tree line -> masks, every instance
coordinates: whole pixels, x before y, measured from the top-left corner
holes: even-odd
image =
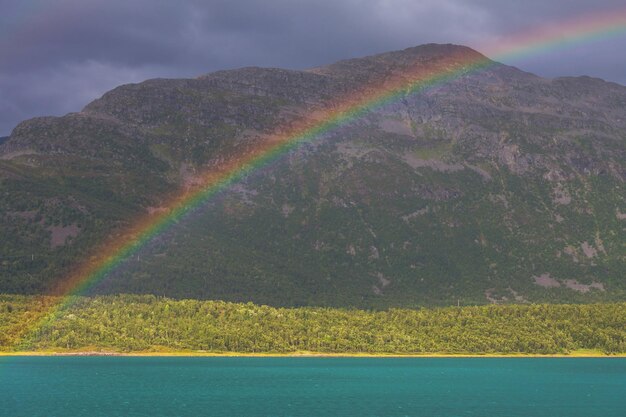
[[[5,351],[16,350],[100,350],[130,352],[159,350],[258,353],[318,352],[325,353],[417,354],[424,353],[477,354],[501,353],[544,354],[567,353],[578,350],[592,350],[609,354],[626,353],[626,303],[598,304],[572,304],[500,305],[414,309],[390,309],[383,311],[311,307],[277,308],[249,303],[233,303],[220,301],[176,300],[149,295],[128,295],[77,297],[46,320],[44,315],[61,300],[52,297],[13,295],[0,295],[0,349]]]

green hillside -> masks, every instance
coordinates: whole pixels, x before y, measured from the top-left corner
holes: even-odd
[[[489,69],[416,94],[408,94],[322,136],[252,174],[162,234],[92,290],[92,294],[133,293],[266,304],[276,306],[319,306],[376,308],[495,303],[617,302],[626,301],[626,87],[586,77],[545,79],[496,63]],[[135,220],[163,211],[167,194],[192,186],[200,171],[247,150],[279,126],[290,126],[339,97],[392,74],[415,67],[431,70],[479,54],[468,48],[446,45],[426,45],[415,48],[347,61],[307,71],[253,68],[223,71],[188,80],[157,79],[116,88],[75,114],[24,121],[0,148],[0,292],[32,294],[45,292],[83,261],[113,245]]]

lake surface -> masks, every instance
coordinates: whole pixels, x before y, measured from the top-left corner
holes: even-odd
[[[565,417],[624,417],[626,413],[626,358],[281,358],[223,358],[99,357],[0,357],[0,416],[229,416],[396,416]]]

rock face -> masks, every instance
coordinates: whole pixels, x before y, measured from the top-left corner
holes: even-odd
[[[503,302],[626,300],[626,191],[626,87],[587,77],[546,79],[495,62],[483,71],[469,72],[443,84],[417,92],[412,91],[314,139],[246,177],[167,230],[91,290],[98,293],[134,292],[288,305],[320,305],[377,307]],[[118,243],[121,235],[139,220],[167,212],[167,196],[177,190],[196,187],[197,175],[252,148],[278,130],[288,128],[336,103],[337,99],[406,73],[408,69],[437,70],[452,62],[481,59],[479,52],[455,45],[427,45],[344,62],[305,71],[253,68],[214,72],[195,79],[158,79],[117,87],[79,112],[60,117],[35,118],[19,124],[0,148],[0,292],[43,292],[87,259]]]

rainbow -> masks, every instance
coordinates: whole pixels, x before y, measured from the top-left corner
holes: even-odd
[[[45,315],[21,334],[43,327],[55,319],[58,313],[73,303],[76,297],[102,280],[152,240],[223,190],[304,143],[310,142],[322,135],[356,119],[368,112],[377,109],[402,97],[444,84],[465,75],[486,69],[496,63],[479,54],[461,54],[446,59],[430,68],[415,68],[384,80],[378,80],[345,97],[327,104],[291,126],[279,129],[252,149],[234,157],[201,175],[198,186],[181,192],[171,197],[165,205],[168,211],[141,218],[112,244],[108,245],[79,266],[71,275],[60,281],[54,292],[62,300],[47,309]],[[596,14],[544,27],[485,46],[481,49],[497,61],[538,54],[551,49],[612,36],[626,32],[626,9],[617,12]]]

